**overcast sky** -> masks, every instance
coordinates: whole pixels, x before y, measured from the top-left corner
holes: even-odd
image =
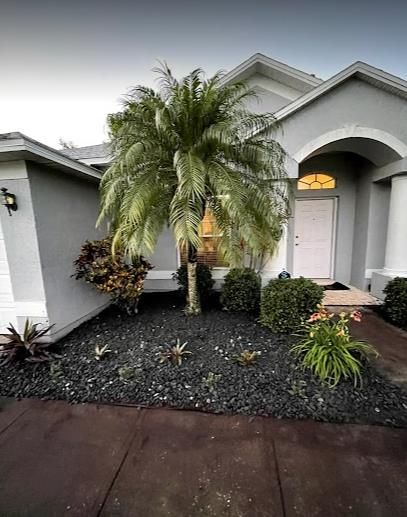
[[[58,147],[59,137],[79,145],[91,145],[105,140],[105,114],[119,110],[119,98],[130,86],[138,84],[155,85],[151,70],[157,59],[166,60],[177,75],[182,75],[199,66],[211,74],[219,69],[231,69],[257,51],[325,79],[357,60],[361,60],[407,79],[406,49],[407,45],[407,1],[357,0],[240,1],[218,0],[111,0],[0,0],[0,132],[20,131],[46,144]]]

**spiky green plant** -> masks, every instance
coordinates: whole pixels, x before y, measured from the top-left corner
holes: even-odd
[[[181,345],[180,339],[177,338],[176,345],[170,347],[168,351],[162,352],[160,355],[160,362],[164,362],[169,361],[173,364],[180,367],[185,356],[193,354],[192,352],[186,349],[187,341]]]
[[[38,323],[33,323],[28,319],[26,319],[23,332],[21,334],[12,324],[6,329],[10,332],[4,336],[8,341],[7,343],[0,345],[0,364],[5,364],[13,361],[22,360],[29,362],[44,362],[49,361],[54,357],[58,356],[50,352],[51,343],[40,341],[49,331],[54,325],[44,327]]]
[[[165,63],[157,72],[160,78],[159,91],[141,86],[134,88],[124,101],[124,111],[108,116],[113,161],[101,180],[101,210],[98,222],[108,219],[111,223],[114,237],[113,248],[121,247],[131,257],[152,254],[163,227],[168,223],[172,228],[177,245],[186,248],[188,260],[188,280],[187,313],[196,314],[201,312],[196,279],[197,250],[201,244],[199,229],[206,209],[211,209],[220,233],[220,252],[232,267],[240,266],[246,252],[263,258],[265,252],[272,254],[281,236],[282,226],[286,219],[285,155],[281,147],[272,137],[275,121],[271,114],[258,115],[252,113],[245,107],[248,100],[257,94],[243,83],[223,84],[221,72],[206,80],[202,69],[197,69],[181,80],[176,80]]]
[[[103,360],[106,356],[112,352],[108,344],[107,344],[103,346],[99,345],[96,345],[95,350],[95,359],[99,361]]]
[[[356,311],[350,313],[342,312],[337,317],[319,305],[319,310],[310,316],[308,322],[304,323],[299,334],[301,340],[292,347],[292,352],[299,356],[304,367],[309,369],[324,383],[333,388],[344,378],[352,379],[355,386],[362,384],[362,370],[364,366],[363,360],[378,355],[375,349],[366,342],[355,340],[350,336],[349,325],[350,318],[359,323],[362,317],[360,312]]]
[[[242,350],[240,354],[236,357],[236,361],[238,362],[240,366],[249,366],[254,365],[257,359],[257,358],[260,354],[260,352],[256,351]]]

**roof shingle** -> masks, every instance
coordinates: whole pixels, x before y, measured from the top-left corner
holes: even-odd
[[[100,144],[76,148],[64,148],[59,151],[73,159],[80,160],[89,160],[94,158],[97,159],[106,158],[106,162],[110,160],[110,151],[108,143],[104,143]]]

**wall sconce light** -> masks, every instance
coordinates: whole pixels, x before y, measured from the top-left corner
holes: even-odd
[[[11,211],[16,211],[17,209],[16,197],[13,193],[9,193],[7,188],[1,188],[2,195],[1,204],[5,206],[7,209],[10,217],[12,215]]]

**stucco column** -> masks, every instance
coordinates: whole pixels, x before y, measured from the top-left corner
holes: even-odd
[[[392,181],[389,212],[387,238],[385,258],[385,265],[383,273],[393,276],[407,276],[407,174],[399,176],[393,176]]]

